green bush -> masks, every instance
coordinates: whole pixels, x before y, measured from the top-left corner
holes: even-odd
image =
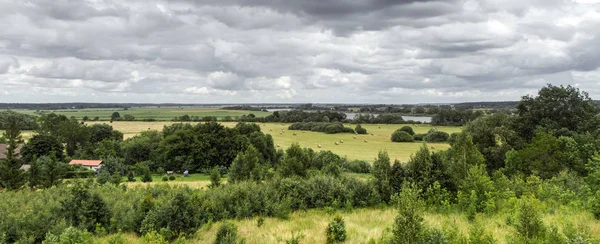
[[[423,139],[428,142],[444,142],[448,141],[449,135],[448,133],[441,131],[430,131]]]
[[[163,176],[162,179],[162,181],[166,181],[165,182],[169,180],[167,176]]]
[[[346,232],[345,223],[342,217],[338,216],[333,219],[335,220],[330,222],[326,230],[326,243],[330,244],[333,243],[343,242],[346,240],[347,236]]]
[[[404,126],[397,130],[398,131],[402,131],[406,132],[411,135],[415,135],[415,133],[412,127],[408,126]]]
[[[60,239],[60,243],[71,244],[77,244],[92,243],[92,234],[90,233],[85,230],[80,230],[74,227],[70,227],[66,229],[65,229],[58,239]]]
[[[413,142],[414,140],[413,136],[408,133],[404,131],[397,130],[392,134],[391,139],[392,142]]]
[[[521,202],[519,211],[517,229],[517,233],[523,238],[529,240],[537,238],[544,236],[546,230],[542,220],[541,214],[540,214],[538,209],[535,207],[537,200],[535,199],[521,199]]]
[[[356,173],[360,173],[367,174],[371,172],[372,167],[370,163],[366,161],[360,160],[354,160],[350,161],[344,160],[342,165],[345,170],[349,172]]]
[[[415,141],[423,141],[425,137],[428,134],[415,134],[413,137]]]
[[[218,228],[215,239],[214,244],[236,244],[238,237],[237,227],[234,224],[227,222],[225,223],[224,223]]]
[[[356,134],[366,134],[368,133],[366,129],[364,128],[359,124],[355,127],[355,130]]]
[[[172,181],[176,179],[177,178],[173,175],[171,175],[170,177],[169,175],[169,180]]]
[[[141,180],[143,180],[141,181],[145,183],[148,182],[152,182],[152,177],[149,170],[146,170],[142,176]]]
[[[287,128],[290,130],[304,130],[316,132],[323,132],[328,134],[343,133],[356,133],[352,128],[345,127],[342,123],[336,122],[302,122],[300,123],[294,123]]]

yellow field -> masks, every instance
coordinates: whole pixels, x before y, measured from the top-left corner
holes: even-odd
[[[380,150],[386,150],[389,154],[392,160],[397,159],[403,162],[407,161],[410,157],[421,146],[421,142],[407,143],[397,143],[391,142],[390,137],[392,133],[404,125],[376,125],[366,124],[362,126],[370,133],[366,135],[341,134],[331,134],[303,131],[288,131],[287,129],[290,124],[272,123],[260,123],[262,131],[272,135],[276,144],[279,144],[281,148],[288,148],[293,142],[297,142],[303,147],[311,148],[317,151],[322,150],[329,150],[342,156],[346,156],[350,159],[356,159],[372,161]],[[132,137],[142,131],[151,129],[156,130],[162,130],[163,126],[175,123],[173,122],[134,122],[116,121],[111,124],[113,128],[124,133],[126,138]],[[449,145],[445,143],[430,143],[426,145],[434,151],[447,149]],[[416,133],[425,133],[433,127],[430,125],[415,125],[412,126]],[[440,126],[436,129],[450,133],[456,132],[460,132],[460,127],[450,127]],[[236,122],[223,122],[222,124],[229,127],[235,126]],[[86,124],[101,123],[108,123],[106,122],[86,122]],[[333,144],[341,140],[345,142],[338,145]],[[353,128],[355,125],[346,125]],[[282,134],[278,133],[284,129]],[[320,150],[317,145],[321,145]],[[356,139],[352,138],[356,135]]]

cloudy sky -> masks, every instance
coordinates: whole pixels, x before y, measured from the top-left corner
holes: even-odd
[[[0,102],[124,102],[247,103],[309,102],[318,103],[406,103],[516,100],[522,95],[533,93],[546,83],[574,85],[589,92],[593,98],[600,99],[600,0],[257,0],[180,0],[162,1],[140,0],[0,0]]]

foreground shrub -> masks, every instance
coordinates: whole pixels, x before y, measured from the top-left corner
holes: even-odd
[[[330,222],[326,230],[326,243],[330,244],[331,243],[345,242],[347,236],[346,235],[345,223],[342,217],[338,216],[334,218],[334,220]]]
[[[366,129],[364,128],[359,124],[355,127],[355,130],[356,134],[366,134],[368,133]]]
[[[227,222],[228,223],[224,223],[218,228],[215,239],[214,244],[235,244],[237,240],[238,237],[237,228],[234,224]]]
[[[392,142],[413,142],[414,140],[413,136],[408,133],[404,131],[397,130],[392,134],[391,139]]]
[[[395,202],[398,209],[398,215],[395,220],[392,232],[393,234],[392,243],[420,243],[422,235],[425,229],[422,214],[422,203],[418,198],[419,194],[420,194],[416,187],[404,184],[400,195],[394,199]]]

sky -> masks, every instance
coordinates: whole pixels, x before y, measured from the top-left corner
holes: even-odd
[[[164,1],[142,0],[0,0],[0,103],[19,102],[200,103],[386,103],[392,104],[519,100],[521,96],[535,93],[546,84],[571,85],[588,92],[592,98],[600,100],[600,0],[299,0],[176,0]]]

